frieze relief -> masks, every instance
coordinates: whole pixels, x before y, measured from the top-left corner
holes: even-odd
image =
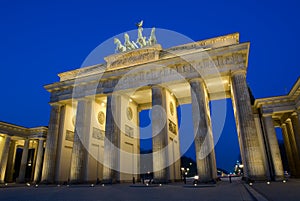
[[[178,78],[178,74],[179,74],[186,78],[187,77],[195,76],[195,72],[197,71],[200,73],[213,73],[223,68],[229,68],[233,65],[238,65],[244,66],[246,59],[247,54],[238,53],[240,54],[234,54],[226,56],[219,56],[210,60],[208,59],[198,62],[196,61],[191,64],[186,63],[182,64],[173,64],[169,65],[164,68],[157,68],[146,71],[142,71],[135,74],[130,74],[123,77],[118,84],[120,85],[124,84],[125,85],[141,82],[145,82],[151,83],[151,81],[158,81],[156,80],[165,81],[170,81],[174,75],[174,79]]]

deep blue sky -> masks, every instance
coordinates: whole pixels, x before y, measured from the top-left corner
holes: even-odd
[[[169,29],[183,34],[195,40],[199,40],[235,32],[240,32],[240,42],[251,41],[247,80],[256,98],[284,94],[289,91],[299,75],[300,64],[298,48],[300,44],[299,38],[300,34],[300,6],[297,0],[273,1],[196,1],[125,1],[95,1],[89,0],[81,1],[73,0],[65,1],[49,0],[41,1],[1,0],[0,5],[0,87],[1,91],[0,106],[0,120],[29,127],[48,124],[49,114],[49,93],[44,90],[43,85],[58,81],[57,73],[62,72],[80,67],[86,56],[99,44],[109,38],[125,31],[135,29],[134,23],[141,19],[145,21],[145,27],[155,27]],[[222,136],[223,144],[227,144],[232,139]],[[226,152],[226,146],[221,146],[225,150],[218,153]],[[232,120],[227,129],[232,128]]]

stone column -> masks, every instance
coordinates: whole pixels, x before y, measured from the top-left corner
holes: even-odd
[[[18,182],[23,183],[21,182],[25,182],[26,171],[27,165],[28,156],[29,144],[29,139],[25,139],[22,155],[20,169],[18,178]]]
[[[297,112],[294,112],[293,114],[292,112],[291,119],[293,130],[295,141],[297,148],[299,158],[300,160],[300,125]]]
[[[269,153],[268,154],[270,157],[270,166],[272,167],[271,178],[275,180],[280,180],[284,178],[284,174],[282,162],[281,158],[280,151],[276,134],[274,127],[272,116],[272,114],[264,114],[263,119],[266,135],[266,145],[267,143]]]
[[[167,157],[168,155],[166,146],[168,145],[167,132],[168,132],[167,127],[166,93],[162,87],[158,86],[152,86],[152,132],[153,140],[152,138],[153,150],[153,163],[154,181],[158,183],[164,183],[168,182],[168,172],[167,163],[168,159]]]
[[[76,116],[75,130],[74,137],[74,141],[73,145],[71,161],[70,176],[70,182],[73,183],[81,183],[87,181],[87,156],[88,152],[87,150],[89,145],[89,141],[91,122],[91,100],[87,99],[82,99],[78,101]]]
[[[5,176],[7,164],[8,156],[9,152],[9,148],[11,139],[11,137],[7,135],[5,138],[4,146],[3,147],[2,154],[0,160],[0,183],[4,183]]]
[[[291,119],[287,119],[286,122],[288,134],[292,152],[296,170],[295,169],[296,175],[296,177],[300,177],[300,162],[299,151],[297,145],[297,143],[295,138],[294,127],[296,126],[293,126]]]
[[[291,144],[289,137],[289,134],[286,123],[283,123],[281,126],[282,132],[284,143],[285,150],[287,155],[288,163],[290,171],[291,176],[294,177],[297,175],[295,164],[294,157],[293,159],[293,154]]]
[[[59,130],[60,124],[59,126],[61,116],[60,113],[61,113],[62,105],[56,103],[51,105],[51,109],[49,125],[47,137],[44,157],[43,164],[42,177],[41,181],[44,183],[53,183],[54,181],[55,169],[56,161],[57,145]]]
[[[266,141],[265,138],[264,130],[265,130],[263,127],[263,120],[262,116],[260,116],[258,112],[257,114],[255,109],[254,114],[254,121],[255,121],[258,138],[259,144],[263,159],[264,163],[266,166],[265,168],[266,172],[266,176],[268,180],[271,180],[271,169],[269,165],[269,159],[267,154],[268,150],[267,145],[265,142]]]
[[[208,182],[216,179],[217,175],[217,171],[215,158],[214,145],[211,124],[209,107],[208,103],[209,103],[208,97],[204,81],[201,79],[195,79],[190,81],[191,88],[192,106],[193,121],[195,142],[196,158],[198,174],[200,182]]]
[[[39,139],[38,146],[37,154],[36,159],[34,174],[34,180],[32,180],[36,183],[40,181],[40,178],[42,166],[42,160],[44,149],[44,139]]]
[[[240,145],[242,160],[244,167],[244,175],[246,178],[262,180],[262,179],[266,179],[266,171],[264,162],[260,146],[254,120],[254,116],[252,110],[248,88],[246,81],[246,76],[244,71],[234,72],[231,76],[231,91],[233,104],[234,108],[238,134],[239,141]]]
[[[6,172],[6,176],[5,178],[6,182],[13,182],[14,167],[15,163],[16,144],[16,141],[14,140],[12,140],[10,144],[9,152],[8,157]]]
[[[103,176],[103,183],[115,183],[119,181],[119,157],[120,137],[120,121],[121,115],[119,114],[121,109],[120,101],[120,97],[116,95],[112,96],[113,95],[108,95],[107,97],[106,114],[105,137],[104,144],[104,153]]]

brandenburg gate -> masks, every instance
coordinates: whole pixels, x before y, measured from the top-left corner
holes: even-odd
[[[193,120],[197,168],[200,182],[210,182],[217,178],[217,174],[209,101],[228,98],[232,99],[241,155],[244,166],[244,177],[253,180],[265,180],[273,174],[268,167],[268,161],[264,154],[266,149],[261,132],[257,132],[258,121],[251,104],[246,78],[250,43],[246,42],[240,43],[238,33],[223,36],[164,49],[156,41],[155,36],[152,32],[149,41],[142,41],[143,37],[139,37],[138,45],[129,42],[123,45],[116,39],[118,53],[105,57],[105,63],[81,68],[59,74],[60,81],[46,86],[46,90],[51,93],[50,103],[51,107],[51,112],[45,151],[41,181],[50,183],[67,181],[75,183],[95,181],[100,181],[104,183],[111,183],[131,181],[133,177],[138,179],[140,172],[140,143],[139,112],[146,109],[152,109],[152,158],[154,179],[156,183],[175,181],[180,179],[180,146],[179,137],[178,124],[177,107],[182,104],[191,104]],[[276,179],[283,179],[283,170],[274,163],[276,171]],[[270,147],[276,147],[276,143],[270,143]],[[139,26],[139,35],[142,30]]]

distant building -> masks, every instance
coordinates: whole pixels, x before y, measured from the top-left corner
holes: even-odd
[[[20,126],[4,122],[0,122],[0,183],[9,182],[25,182],[30,181],[39,182],[40,180],[42,169],[45,142],[48,130],[48,127],[43,127],[27,128]]]

